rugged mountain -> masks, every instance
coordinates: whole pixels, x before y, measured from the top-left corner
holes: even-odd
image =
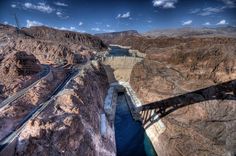
[[[37,79],[39,77],[35,75],[42,71],[42,67],[40,63],[36,57],[32,54],[28,52],[21,51],[17,51],[9,54],[5,56],[3,60],[0,63],[0,75],[1,79],[0,80],[0,84],[2,84],[2,86],[0,90],[0,96],[6,96],[13,93],[23,87],[28,85]]]
[[[87,34],[80,34],[82,33],[54,29],[43,26],[27,28],[23,28],[18,30],[14,27],[6,25],[0,25],[0,42],[1,46],[0,48],[1,60],[7,54],[13,51],[21,51],[32,52],[37,58],[40,62],[45,63],[67,63],[71,64],[84,62],[92,57],[94,57],[97,52],[103,51],[107,48],[105,44],[97,37]]]
[[[180,43],[181,42],[185,42],[190,38],[236,38],[236,27],[228,26],[227,27],[207,28],[208,27],[200,28],[189,28],[191,27],[176,29],[163,29],[150,31],[142,34],[142,35],[135,33],[121,33],[119,32],[115,33],[111,33],[97,34],[96,36],[100,37],[105,43],[110,44],[117,44],[125,46],[131,46],[132,49],[135,49],[145,53],[149,51],[155,51],[156,48],[167,47],[172,45],[173,46]]]
[[[114,133],[110,123],[107,120],[107,128],[106,135],[102,137],[100,131],[100,115],[103,111],[103,103],[109,86],[105,72],[102,66],[98,62],[93,62],[85,68],[76,76],[74,80],[70,82],[63,92],[63,93],[56,97],[54,101],[48,106],[47,110],[43,111],[36,119],[29,123],[20,135],[17,144],[16,151],[16,155],[32,156],[41,155],[89,155],[93,156],[97,155],[106,156],[114,156],[116,151],[114,137]]]
[[[23,28],[22,31],[36,39],[47,40],[59,42],[59,41],[62,42],[78,44],[82,45],[86,47],[100,51],[100,50],[104,50],[106,47],[101,40],[96,37],[89,34],[86,34],[74,32],[70,31],[60,30],[55,29],[44,26],[35,26],[33,27],[27,28]]]
[[[1,61],[0,68],[1,78],[4,79],[8,79],[11,77],[16,77],[22,75],[24,76],[34,74],[40,71],[41,69],[40,63],[39,62],[33,54],[27,53],[23,51],[19,51],[10,54]]]
[[[180,105],[184,107],[178,107],[171,112],[161,118],[167,129],[157,138],[154,146],[158,154],[163,156],[167,155],[171,156],[184,155],[235,155],[236,139],[236,97],[235,93],[236,83],[236,38],[190,38],[186,39],[182,38],[163,38],[149,39],[144,37],[143,39],[137,38],[141,40],[140,45],[136,44],[137,40],[133,40],[133,45],[143,51],[147,53],[146,58],[135,66],[131,74],[131,78],[130,83],[139,96],[145,104],[166,99],[174,98],[170,104],[178,103]],[[189,93],[200,89],[205,88],[210,86],[210,88],[200,93]],[[220,87],[214,86],[228,81],[232,81],[228,85],[224,85]],[[184,99],[177,95],[186,95]],[[149,50],[144,48],[152,46]]]
[[[227,27],[208,28],[207,27],[199,28],[194,28],[188,27],[176,29],[163,29],[165,30],[158,29],[146,32],[146,33],[142,34],[146,36],[157,37],[163,36],[170,37],[194,37],[192,36],[199,37],[217,37],[215,36],[222,37],[236,37],[236,27],[231,26],[227,26]]]
[[[160,37],[152,38],[144,36],[135,36],[131,35],[131,36],[120,37],[114,38],[115,39],[108,41],[114,44],[116,44],[124,46],[130,46],[132,50],[133,49],[141,51],[140,52],[148,54],[149,53],[157,53],[167,51],[172,48],[174,50],[176,46],[179,49],[187,44],[190,48],[194,48],[195,46],[199,47],[200,44],[207,44],[211,46],[215,44],[221,43],[221,44],[229,42],[234,42],[236,38],[224,37],[187,37],[189,38],[181,37],[163,37],[165,36]]]
[[[140,34],[135,30],[129,30],[125,31],[118,32],[104,33],[96,34],[94,35],[100,38],[105,42],[109,44],[113,43],[113,40],[116,40],[118,38],[122,38],[128,36],[140,36]]]
[[[0,82],[1,88],[1,95],[3,99],[12,94],[18,90],[27,86],[37,79],[39,77],[35,74],[38,69],[39,63],[46,64],[60,65],[65,64],[76,64],[83,63],[87,61],[96,56],[96,54],[107,49],[106,45],[97,37],[88,34],[84,34],[76,32],[66,31],[59,30],[43,26],[37,27],[26,28],[18,29],[15,27],[8,25],[0,24],[0,50],[1,78]],[[30,64],[32,66],[29,68]]]
[[[40,80],[20,98],[4,109],[0,113],[0,137],[2,138],[19,126],[19,122],[38,106],[44,102],[63,81],[71,70],[67,69],[71,66],[57,66],[64,63],[73,64],[83,63],[100,52],[106,50],[106,45],[97,37],[91,35],[67,31],[62,31],[45,27],[37,27],[25,28],[18,30],[13,26],[0,25],[0,102],[17,91],[29,85],[38,80],[37,73],[42,69],[40,63],[45,63],[50,65],[50,71],[46,77]],[[9,155],[13,152],[17,155],[97,155],[110,156],[115,155],[116,150],[115,145],[114,132],[111,121],[106,121],[106,135],[102,136],[100,130],[101,114],[104,113],[103,106],[105,97],[109,86],[106,74],[101,64],[95,61],[87,62],[80,71],[68,84],[54,99],[46,109],[35,119],[29,122],[16,141],[16,148],[10,149],[10,153],[2,155]]]

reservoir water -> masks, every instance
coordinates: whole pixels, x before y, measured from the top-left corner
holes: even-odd
[[[111,50],[112,49],[109,54],[109,56],[131,56],[128,49],[121,48],[117,46],[110,46]]]

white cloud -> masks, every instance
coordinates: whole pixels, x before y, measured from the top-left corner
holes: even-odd
[[[91,28],[92,31],[101,31],[100,28],[96,27],[95,28]]]
[[[60,12],[62,11],[57,11],[56,14],[57,16],[63,19],[68,19],[69,17],[70,16],[65,16],[64,13]]]
[[[215,14],[222,12],[227,9],[231,8],[235,8],[236,6],[236,0],[217,0],[222,2],[225,4],[221,7],[210,7],[199,9],[200,8],[195,9],[190,12],[191,14],[195,14],[203,16],[207,16]]]
[[[130,16],[130,12],[127,12],[123,14],[118,14],[116,18],[118,19],[119,18],[129,18]]]
[[[198,15],[205,16],[206,16],[218,13],[223,12],[223,10],[226,8],[222,7],[209,7],[202,9],[202,11],[198,13]]]
[[[33,4],[29,2],[27,2],[23,4],[25,10],[26,9],[30,9],[35,10],[46,13],[52,13],[55,9],[45,3],[40,2],[36,4]]]
[[[185,21],[181,24],[184,25],[188,25],[192,24],[192,20],[187,20],[189,21]]]
[[[219,21],[216,25],[224,25],[229,24],[225,21],[227,20],[223,20]]]
[[[4,21],[3,24],[12,26],[16,27],[16,25],[12,24],[8,23],[10,22]]]
[[[80,21],[79,24],[79,26],[82,26],[83,24],[84,23]]]
[[[16,4],[11,4],[12,9],[13,8],[16,8]]]
[[[70,30],[72,30],[76,31],[77,29],[74,27],[70,27]]]
[[[147,20],[147,23],[152,23],[152,20]]]
[[[26,27],[37,26],[39,26],[44,25],[40,22],[36,21],[26,20],[27,24]]]
[[[62,12],[58,11],[57,10],[56,15],[60,17],[61,15],[62,17]]]
[[[68,4],[60,2],[54,2],[54,4],[58,6],[62,6],[67,7],[68,5]]]
[[[155,7],[166,8],[164,9],[171,8],[175,8],[175,4],[179,1],[177,0],[153,0],[153,6]]]
[[[212,24],[209,22],[207,22],[202,25],[208,26]]]
[[[115,30],[111,29],[103,29],[104,32],[115,32]]]
[[[55,29],[62,30],[71,31],[84,33],[87,31],[82,30],[78,30],[78,29],[72,26],[68,28],[66,27],[52,27]]]
[[[189,13],[194,14],[199,13],[201,9],[197,8],[190,11],[192,12]]]
[[[226,6],[224,7],[231,8],[235,8],[236,6],[236,0],[219,0],[222,1]]]
[[[111,26],[108,24],[105,26],[109,28]]]

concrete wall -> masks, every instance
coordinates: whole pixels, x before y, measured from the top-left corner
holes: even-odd
[[[108,57],[104,58],[103,63],[105,69],[108,76],[108,79],[110,83],[116,82],[119,81],[124,81],[129,82],[130,80],[130,76],[133,68],[135,64],[142,61],[143,60],[142,58],[130,57],[123,56],[121,57]]]
[[[141,52],[137,50],[129,49],[129,53],[134,57],[138,57],[145,58],[146,56],[146,54],[145,53],[141,53]]]

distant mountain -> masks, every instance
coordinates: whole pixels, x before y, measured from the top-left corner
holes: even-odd
[[[222,36],[229,37],[236,37],[236,27],[231,26],[227,26],[227,27],[207,28],[208,27],[198,28],[194,28],[188,27],[176,29],[158,29],[146,32],[147,33],[143,33],[144,36],[157,37],[163,36],[170,37],[208,37],[213,37],[217,36],[218,37]]]
[[[142,36],[137,32],[139,31],[133,30],[129,30],[125,31],[117,32],[106,33],[102,33],[96,34],[94,35],[102,39],[104,42],[109,44],[111,40],[117,39],[118,38],[122,38],[126,36]]]
[[[0,24],[0,62],[6,56],[13,51],[24,51],[32,53],[41,63],[48,63],[46,62],[59,63],[66,62],[69,64],[80,63],[90,59],[91,57],[95,57],[96,53],[106,50],[107,46],[103,43],[101,39],[95,36],[88,34],[81,33],[64,30],[60,30],[44,26],[36,26],[28,28],[22,28],[18,30],[14,27],[8,25]]]

